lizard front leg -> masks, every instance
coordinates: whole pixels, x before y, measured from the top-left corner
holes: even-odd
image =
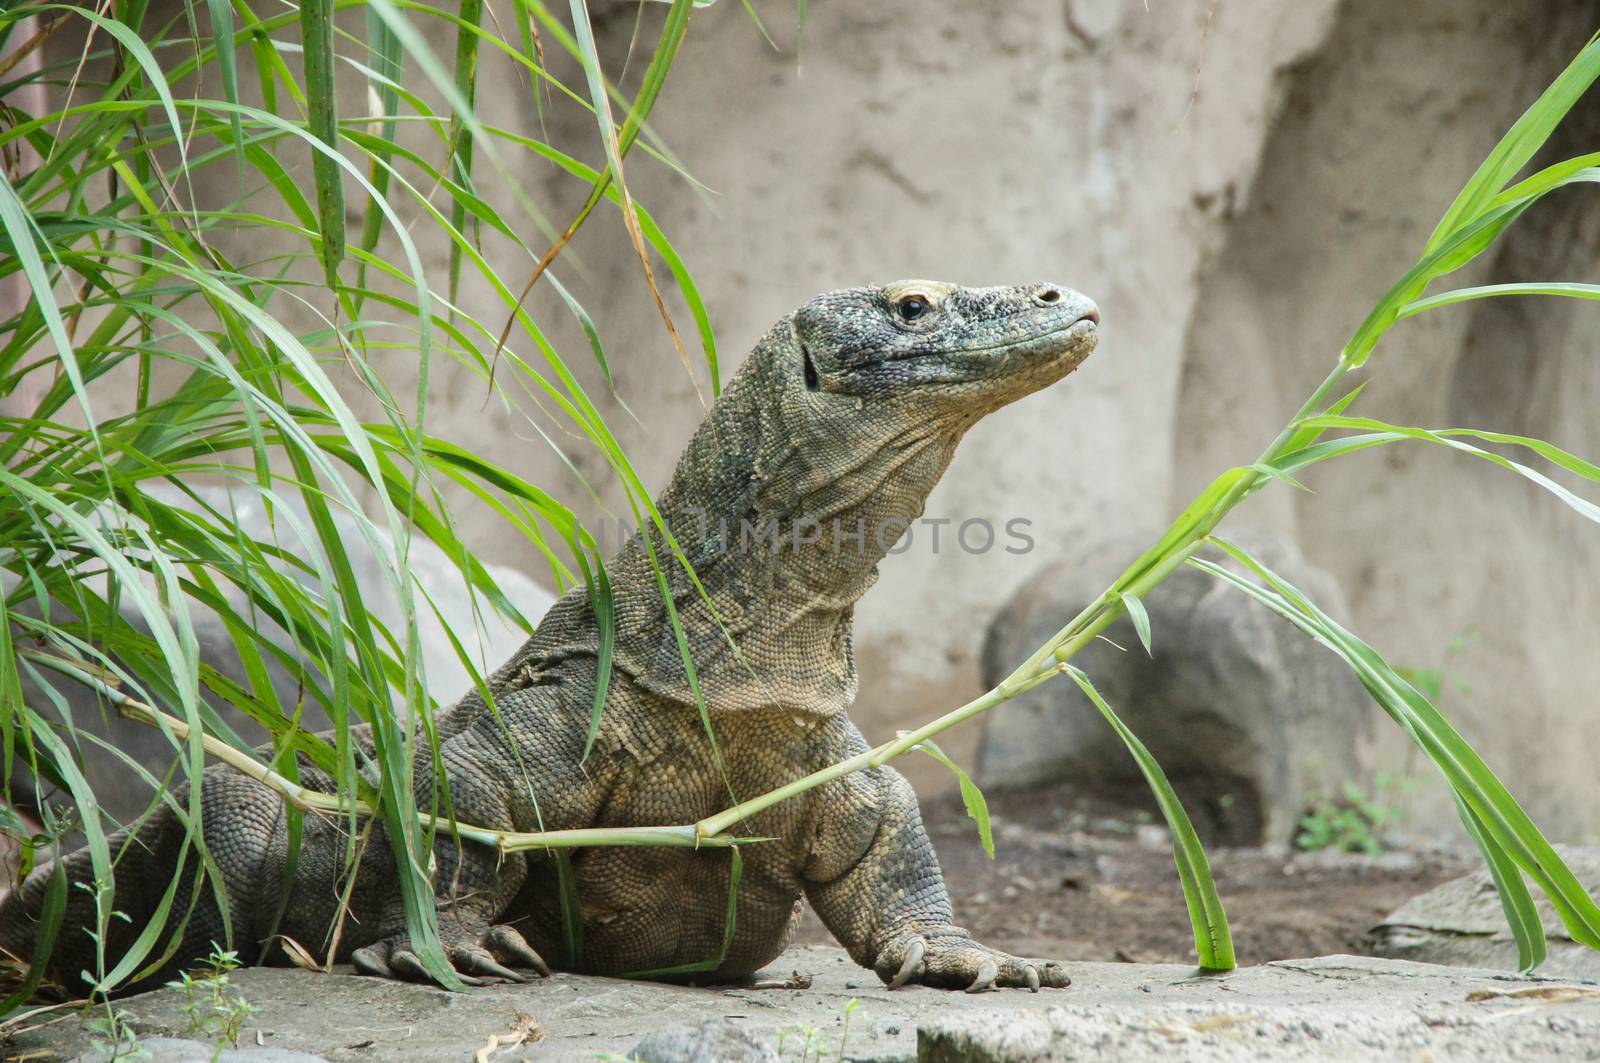
[[[447,958],[463,981],[470,985],[490,979],[525,982],[524,970],[548,977],[551,969],[505,917],[527,877],[526,858],[518,852],[504,857],[492,846],[453,837],[441,826],[433,848],[435,890],[438,900],[439,937]],[[515,791],[493,771],[483,771],[480,763],[470,763],[447,748],[442,763],[449,774],[453,808],[458,821],[516,830],[517,816],[511,799]],[[384,923],[389,932],[350,955],[358,973],[425,981],[430,979],[404,927],[404,910],[397,890],[387,902]]]
[[[503,694],[501,702],[504,721],[483,713],[472,725],[443,744],[439,762],[449,783],[452,810],[458,822],[505,830],[561,829],[591,823],[600,792],[595,780],[581,768],[583,730],[563,713],[563,685],[553,682]],[[468,984],[486,978],[522,981],[526,970],[546,977],[551,969],[512,924],[523,914],[513,907],[528,878],[527,858],[522,853],[502,854],[495,846],[454,838],[442,827],[434,841],[434,881],[438,904],[440,938],[449,961]],[[404,912],[397,890],[388,903],[381,938],[350,957],[359,972],[381,976],[429,979],[404,928]],[[433,801],[434,776],[431,770],[418,780],[417,805],[426,809]],[[546,736],[534,749],[520,748],[518,735]],[[590,696],[580,689],[585,706]]]
[[[922,824],[914,792],[907,781],[892,769],[882,767],[858,772],[826,788],[818,806],[822,822],[807,867],[806,895],[819,916],[856,962],[872,969],[892,989],[911,982],[978,992],[1000,987],[1064,987],[1071,982],[1059,964],[1022,959],[977,943],[966,930],[954,925],[950,902],[932,845]]]

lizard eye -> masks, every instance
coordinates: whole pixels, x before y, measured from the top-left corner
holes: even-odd
[[[904,297],[897,301],[896,308],[902,319],[906,321],[913,321],[923,316],[931,307],[925,296],[913,294]]]

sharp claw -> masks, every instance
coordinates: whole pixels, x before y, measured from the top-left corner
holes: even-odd
[[[1040,988],[1040,978],[1039,973],[1034,965],[1030,964],[1025,967],[1025,976],[1028,989],[1032,993],[1037,993]]]
[[[375,949],[363,948],[354,952],[351,957],[352,965],[357,972],[363,975],[393,979],[396,975]]]
[[[428,973],[418,957],[408,950],[396,950],[390,956],[388,962],[391,969],[397,976],[417,980],[430,980]]]
[[[396,950],[390,958],[390,965],[399,977],[432,984],[436,980],[427,970],[420,959],[410,950]],[[463,984],[472,987],[480,987],[490,983],[486,980],[457,970],[457,976]]]
[[[991,957],[985,956],[982,960],[977,974],[972,983],[967,989],[967,993],[980,993],[993,989],[999,972],[997,964]]]
[[[541,976],[547,978],[551,976],[551,969],[541,956],[529,945],[519,932],[509,927],[497,926],[491,930],[489,945],[490,949],[500,960],[533,970]]]
[[[459,972],[464,971],[468,973],[493,977],[516,983],[525,983],[528,978],[500,964],[489,954],[476,950],[463,949],[452,955],[451,960]]]
[[[906,957],[900,969],[888,985],[889,990],[898,989],[908,982],[915,974],[922,963],[927,947],[925,940],[916,936],[908,947]]]

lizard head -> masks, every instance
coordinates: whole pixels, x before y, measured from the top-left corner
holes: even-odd
[[[701,696],[720,711],[774,707],[807,716],[842,712],[855,696],[856,678],[850,631],[853,604],[877,579],[878,563],[919,517],[966,430],[984,416],[1063,377],[1086,358],[1096,344],[1099,314],[1089,298],[1056,284],[971,289],[928,280],[825,292],[776,323],[734,374],[684,451],[669,486],[656,502],[695,573],[692,580],[676,565],[665,566],[675,613],[694,655],[698,687],[689,680],[652,563],[638,540],[631,540],[609,565],[616,599],[614,659],[636,685],[690,706]],[[575,587],[539,625],[538,648],[545,653],[599,654],[598,628],[585,589]]]
[[[883,286],[845,289],[818,295],[794,314],[796,364],[790,370],[819,404],[838,396],[875,405],[896,404],[930,422],[946,422],[958,431],[997,408],[1055,382],[1082,363],[1097,343],[1099,314],[1091,299],[1054,283],[977,289],[924,280],[907,280]]]

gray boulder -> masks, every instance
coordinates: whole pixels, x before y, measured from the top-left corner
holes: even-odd
[[[775,1050],[743,1027],[727,1019],[716,1019],[689,1026],[676,1026],[649,1035],[639,1041],[628,1053],[627,1058],[638,1063],[781,1063]]]
[[[1519,956],[1488,871],[1484,869],[1447,882],[1410,900],[1385,918],[1372,932],[1373,949],[1378,956],[1459,966],[1516,969]],[[1531,891],[1548,939],[1548,957],[1537,971],[1542,976],[1600,980],[1600,954],[1574,941],[1542,891]],[[1556,847],[1579,881],[1594,895],[1600,892],[1600,847]]]
[[[1074,659],[1162,765],[1202,833],[1224,844],[1288,844],[1309,798],[1365,776],[1364,749],[1375,707],[1361,685],[1336,657],[1245,595],[1186,565],[1144,598],[1152,629],[1153,658],[1146,655],[1126,615]],[[977,767],[984,786],[1023,786],[1065,779],[1085,788],[1124,796],[1140,779],[1135,763],[1095,708],[1071,681],[1061,678],[995,709],[986,718]],[[999,613],[987,633],[982,659],[985,683],[998,683],[1095,597],[1152,542],[1155,536],[1128,536],[1038,571]],[[1345,612],[1344,598],[1331,578],[1308,563],[1293,543],[1273,533],[1229,530],[1234,539],[1337,618]]]

